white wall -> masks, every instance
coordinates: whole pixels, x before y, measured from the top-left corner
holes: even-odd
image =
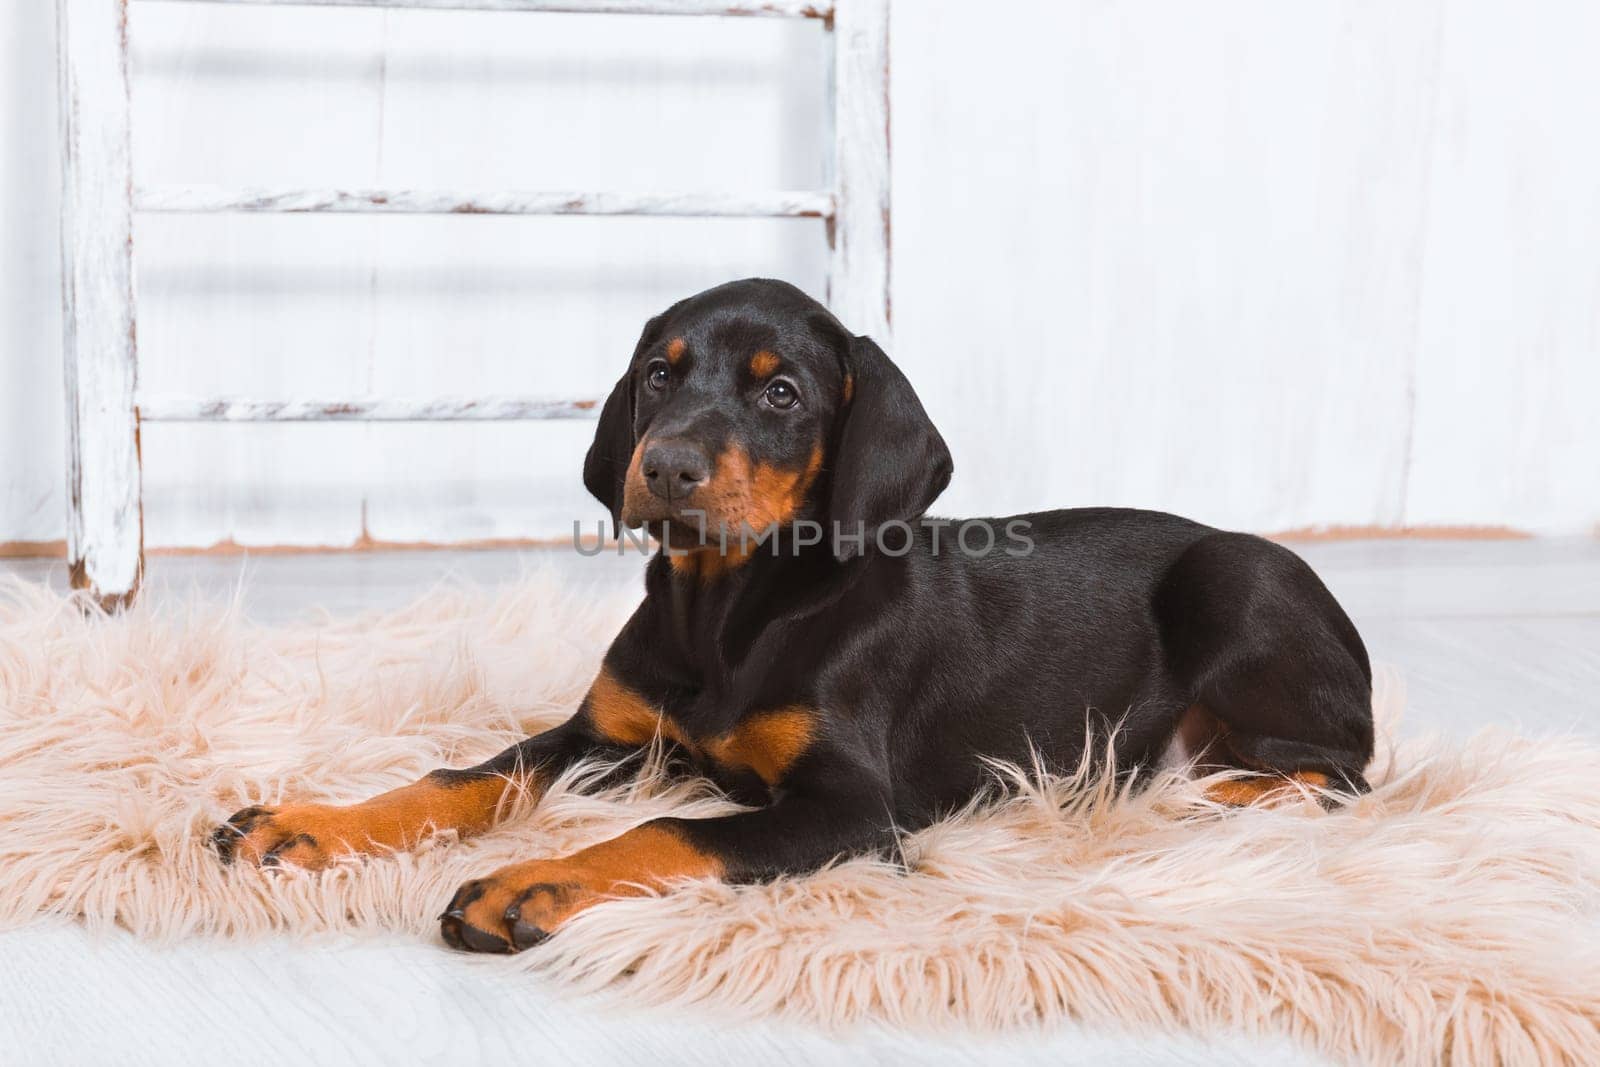
[[[1584,0],[1383,0],[968,3],[898,0],[892,14],[895,350],[955,449],[958,475],[942,507],[954,514],[1097,502],[1163,507],[1226,525],[1265,531],[1320,524],[1494,524],[1555,533],[1593,529],[1600,512],[1600,141],[1594,62],[1600,7]],[[136,170],[140,181],[495,187],[803,188],[820,182],[822,32],[814,23],[212,7],[142,2],[134,6]],[[820,293],[826,248],[816,222],[463,218],[145,217],[136,234],[143,382],[152,389],[277,396],[498,391],[598,394],[617,376],[643,318],[678,296],[731,276],[776,273]],[[563,535],[587,505],[576,476],[590,425],[146,427],[146,535],[151,544],[352,542]],[[61,537],[62,481],[53,20],[44,1],[0,8],[0,213],[0,542]]]
[[[64,400],[62,395],[59,230],[59,205],[54,15],[49,3],[0,4],[0,542],[56,540],[64,536],[65,483]]]

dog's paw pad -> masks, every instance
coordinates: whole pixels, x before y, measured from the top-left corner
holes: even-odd
[[[442,938],[454,948],[477,952],[506,953],[524,950],[543,943],[567,917],[602,898],[597,892],[576,881],[565,880],[559,861],[513,865],[482,879],[466,882],[456,893],[440,918]]]

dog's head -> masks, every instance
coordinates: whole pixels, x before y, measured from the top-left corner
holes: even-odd
[[[920,516],[947,485],[953,468],[949,451],[906,378],[870,338],[852,336],[826,308],[785,282],[749,278],[719,286],[684,300],[647,322],[629,365],[604,405],[584,469],[584,483],[621,525],[645,528],[674,548],[718,550],[722,530],[736,544],[745,530],[755,537],[805,518],[822,524],[842,560],[862,550],[855,533]],[[831,536],[835,526],[848,536],[836,543]]]

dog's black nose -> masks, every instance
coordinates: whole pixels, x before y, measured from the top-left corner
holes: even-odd
[[[694,489],[705,482],[710,474],[710,459],[702,448],[691,442],[680,440],[665,440],[649,444],[641,458],[641,469],[649,488],[656,496],[670,501],[684,498]]]

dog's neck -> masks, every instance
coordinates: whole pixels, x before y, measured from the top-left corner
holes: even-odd
[[[741,665],[765,628],[775,621],[795,621],[820,610],[835,598],[859,567],[838,563],[826,546],[808,545],[798,547],[780,537],[745,554],[722,556],[716,547],[685,555],[659,550],[647,568],[646,591],[668,618],[687,661],[709,676]]]

